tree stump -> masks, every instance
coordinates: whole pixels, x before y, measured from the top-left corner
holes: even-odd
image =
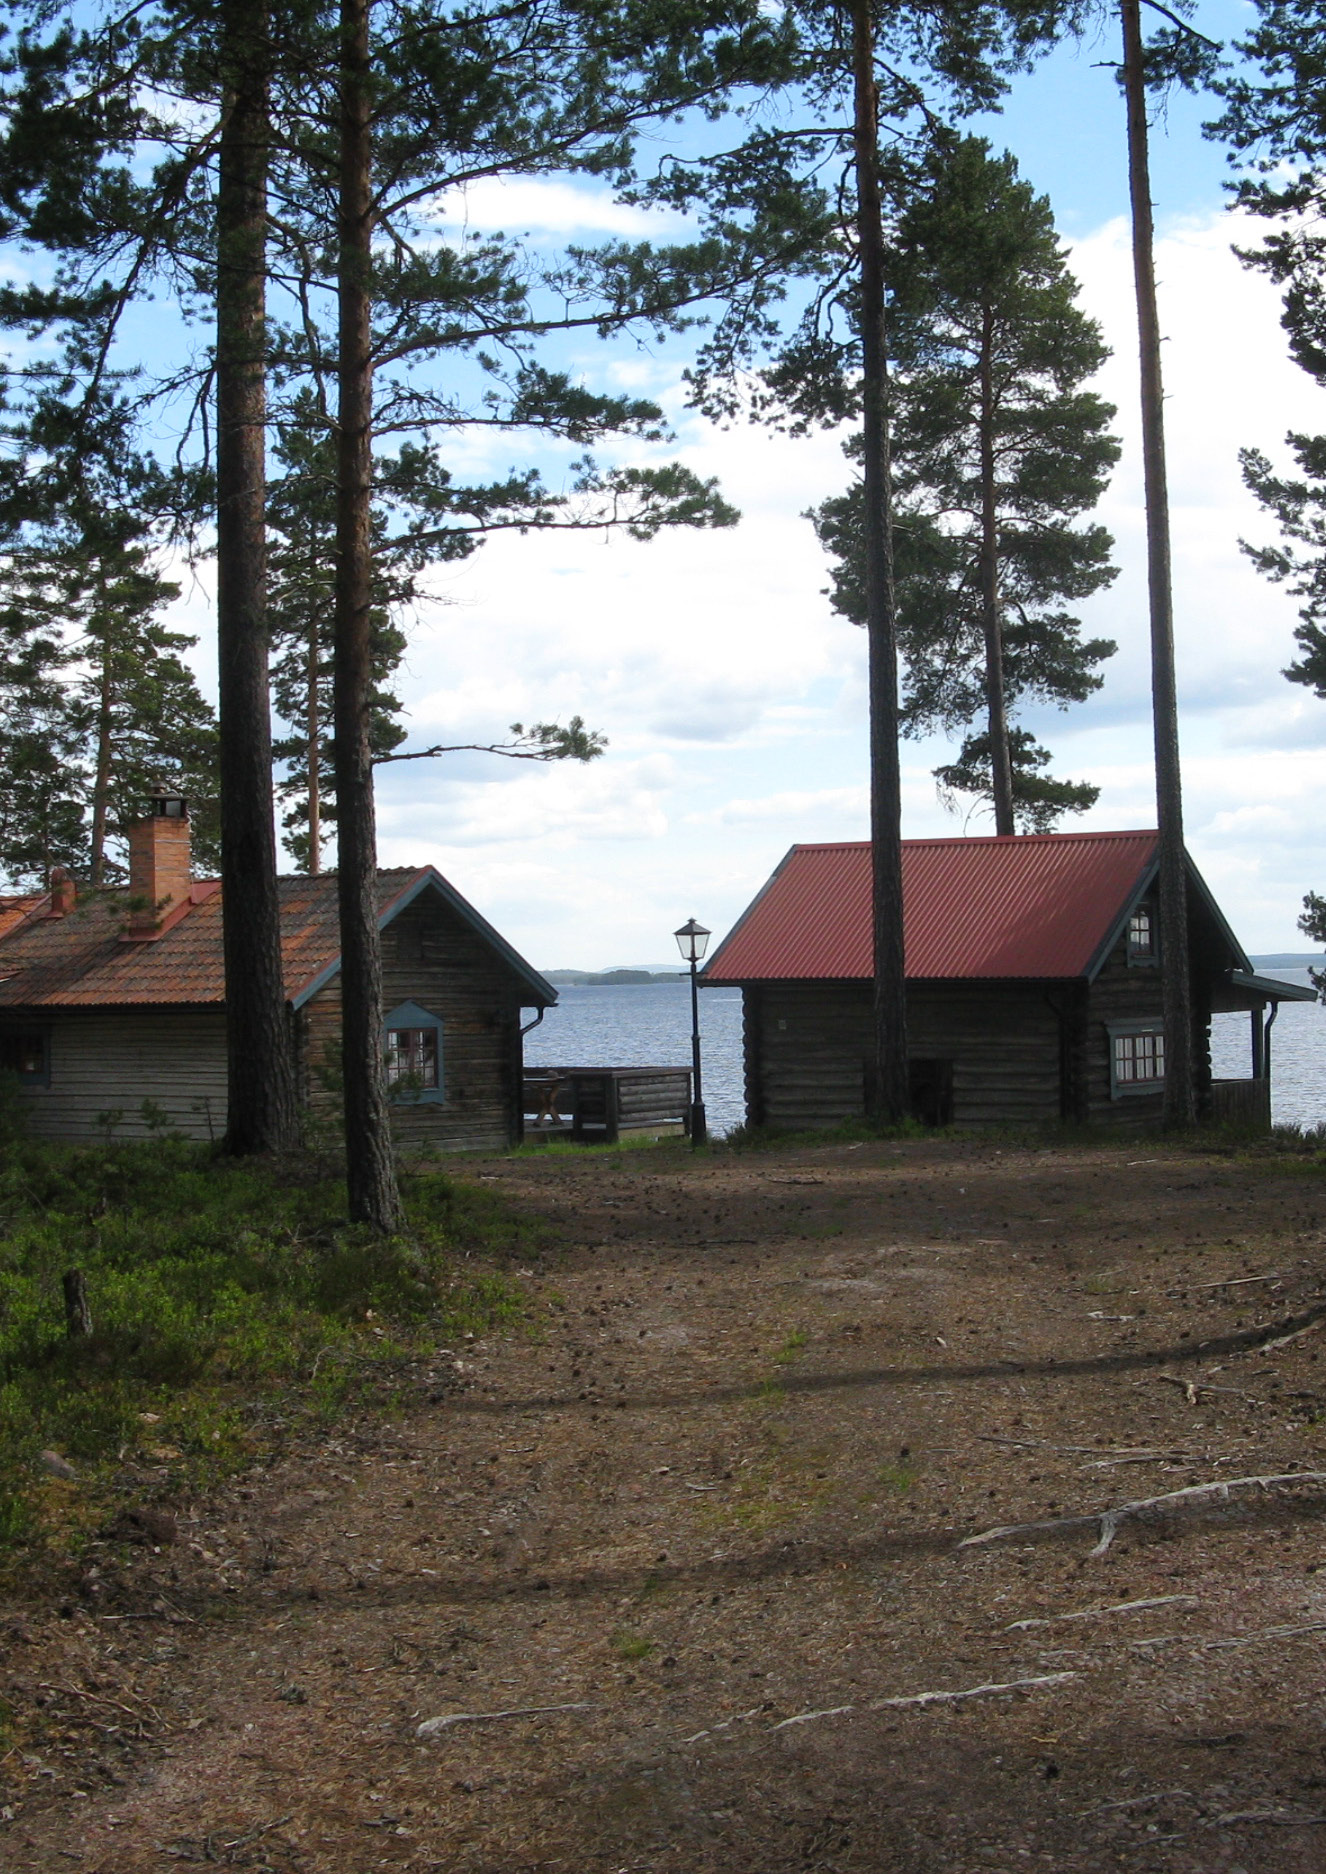
[[[87,1337],[94,1331],[83,1271],[75,1268],[65,1272],[62,1279],[67,1336],[72,1339]]]

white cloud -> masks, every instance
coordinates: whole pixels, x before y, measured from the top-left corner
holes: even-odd
[[[452,231],[523,233],[562,237],[593,233],[641,239],[675,235],[686,223],[674,212],[633,206],[615,201],[610,193],[600,188],[550,179],[501,179],[493,176],[448,192],[432,205],[430,219]]]
[[[714,808],[688,815],[687,823],[732,826],[779,820],[794,830],[793,838],[804,838],[799,830],[813,818],[818,821],[840,817],[852,824],[852,832],[844,837],[860,837],[862,827],[868,823],[869,804],[867,787],[777,793],[757,798],[735,799]]]

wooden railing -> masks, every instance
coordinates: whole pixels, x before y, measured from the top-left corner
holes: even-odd
[[[1211,1119],[1213,1123],[1252,1130],[1269,1130],[1271,1125],[1270,1080],[1265,1078],[1214,1080],[1211,1085]]]
[[[552,1067],[526,1070],[523,1079],[524,1134],[526,1141],[562,1136],[584,1143],[614,1143],[625,1133],[651,1132],[659,1136],[685,1131],[689,1117],[691,1077],[689,1069],[670,1067]]]

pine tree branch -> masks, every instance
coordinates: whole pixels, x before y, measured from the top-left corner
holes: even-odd
[[[580,716],[575,715],[566,726],[553,723],[532,724],[527,730],[521,723],[511,724],[510,731],[515,740],[509,743],[436,745],[426,749],[382,754],[374,757],[373,766],[437,757],[458,752],[480,752],[511,759],[545,762],[569,759],[585,763],[600,757],[608,745],[607,738],[599,732],[586,729]]]
[[[1187,36],[1200,42],[1212,50],[1218,52],[1223,51],[1223,44],[1210,39],[1173,12],[1159,0],[1141,0],[1141,3],[1162,16]]]

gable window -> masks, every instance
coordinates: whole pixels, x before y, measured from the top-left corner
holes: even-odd
[[[49,1038],[45,1029],[0,1029],[0,1071],[12,1072],[23,1085],[48,1085],[50,1077]]]
[[[384,1020],[384,1054],[389,1096],[395,1103],[439,1102],[443,1100],[443,1025],[440,1018],[413,1002],[406,1002],[391,1011]]]
[[[1155,962],[1156,958],[1155,931],[1152,910],[1149,905],[1143,904],[1135,908],[1129,919],[1127,947],[1128,962],[1133,963]]]
[[[1130,1094],[1153,1093],[1162,1090],[1165,1078],[1165,1043],[1163,1025],[1158,1021],[1112,1025],[1110,1029],[1111,1065],[1111,1098],[1119,1098]]]

